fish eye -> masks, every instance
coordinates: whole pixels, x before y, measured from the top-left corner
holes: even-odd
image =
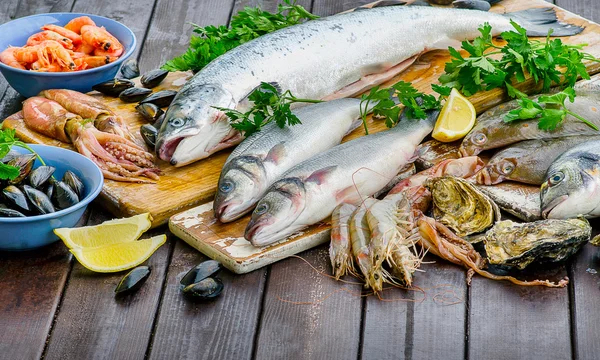
[[[548,181],[550,186],[553,186],[559,184],[564,178],[564,173],[560,172],[557,172],[550,177]]]
[[[484,144],[487,140],[487,138],[485,134],[481,133],[477,133],[474,137],[474,142],[479,145]]]
[[[257,206],[254,212],[258,215],[262,215],[262,214],[266,213],[269,208],[268,204],[266,203],[262,203]]]
[[[174,118],[169,121],[169,124],[175,127],[180,127],[184,125],[184,120],[180,118]]]
[[[226,193],[230,192],[233,188],[234,187],[232,182],[228,181],[224,181],[221,185],[220,183],[219,189],[221,192]]]
[[[510,162],[506,161],[502,164],[501,168],[501,172],[506,175],[511,174],[514,169],[514,165]]]

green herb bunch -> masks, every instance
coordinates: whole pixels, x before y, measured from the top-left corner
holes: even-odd
[[[0,159],[4,158],[10,151],[13,146],[16,146],[24,148],[35,154],[42,165],[45,165],[44,161],[42,160],[40,156],[36,154],[34,150],[30,148],[27,144],[17,139],[15,130],[11,129],[4,129],[0,131]],[[0,180],[12,180],[19,176],[21,170],[17,167],[0,162]]]
[[[236,15],[232,17],[229,28],[225,25],[217,26],[211,25],[204,27],[193,24],[193,32],[200,35],[191,37],[189,46],[185,53],[168,61],[161,68],[168,71],[186,71],[190,70],[197,72],[219,56],[232,49],[242,44],[258,37],[285,27],[297,24],[305,20],[311,20],[319,17],[312,14],[294,1],[285,0],[283,4],[279,4],[277,13],[273,14],[262,10],[258,7],[254,8],[246,7]]]

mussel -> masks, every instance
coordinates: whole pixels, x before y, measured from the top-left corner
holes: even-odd
[[[223,266],[217,261],[213,260],[208,260],[203,262],[202,262],[187,272],[184,276],[180,281],[180,285],[187,286],[201,281],[206,278],[211,277],[219,273]]]
[[[147,97],[140,102],[140,104],[151,103],[156,105],[161,108],[169,106],[177,94],[177,91],[171,90],[163,90],[155,93]]]
[[[56,211],[51,201],[46,194],[28,185],[24,185],[23,189],[25,194],[35,210],[41,214],[45,214],[52,213]]]
[[[79,198],[76,192],[68,185],[62,181],[57,181],[54,183],[54,187],[52,196],[52,200],[57,207],[61,209],[65,209],[74,205],[79,202]]]
[[[36,158],[36,154],[22,154],[12,158],[11,160],[7,162],[8,165],[13,166],[19,168],[20,173],[17,177],[9,182],[11,184],[18,184],[22,182],[30,173],[34,164]]]
[[[2,192],[7,204],[12,208],[16,210],[20,210],[29,211],[30,207],[25,195],[19,188],[14,185],[10,185],[2,190]]]
[[[13,159],[21,155],[19,152],[12,149],[1,159],[0,158],[0,162],[5,163],[7,163]]]
[[[136,110],[141,114],[143,118],[149,122],[154,122],[164,114],[164,111],[160,107],[153,103],[143,101],[136,106]]]
[[[65,172],[63,176],[62,181],[72,189],[80,199],[84,197],[84,185],[80,178],[75,174],[71,171],[69,170]]]
[[[148,146],[149,148],[154,149],[156,141],[156,137],[158,133],[157,129],[152,125],[150,124],[145,124],[140,127],[140,133],[144,141]]]
[[[133,82],[127,79],[120,79],[116,78],[111,80],[101,83],[92,86],[92,89],[102,93],[106,95],[114,97],[118,97],[120,93],[127,89],[132,88],[136,85]]]
[[[207,300],[212,299],[220,295],[224,287],[224,286],[221,280],[217,278],[208,277],[198,282],[191,284],[187,286],[182,290],[184,295],[192,299],[197,300]]]
[[[145,282],[148,278],[152,270],[147,266],[138,266],[126,274],[119,283],[115,289],[115,296],[119,296],[134,292],[138,290]]]
[[[157,69],[148,72],[143,75],[140,80],[142,85],[146,88],[153,88],[160,84],[166,77],[168,75],[168,71],[166,71],[161,69]]]
[[[160,129],[165,118],[165,116],[163,113],[153,124],[153,125],[156,129]]]
[[[152,90],[144,88],[135,87],[131,87],[121,92],[118,96],[121,101],[130,103],[134,102],[138,102],[145,98],[152,93]]]
[[[125,61],[122,66],[120,70],[121,75],[126,79],[132,79],[137,77],[141,74],[140,73],[139,67],[137,61],[134,59],[130,59],[126,61]]]
[[[49,166],[39,166],[39,167],[31,171],[28,178],[29,179],[29,183],[33,188],[39,189],[43,185],[51,178],[55,171],[55,167]]]
[[[16,210],[10,208],[3,204],[0,204],[0,217],[24,217],[26,216],[22,213]]]
[[[52,199],[54,190],[54,183],[53,181],[49,181],[46,185],[44,191],[48,198]]]

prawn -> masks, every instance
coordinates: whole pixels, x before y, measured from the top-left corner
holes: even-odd
[[[81,34],[83,41],[91,45],[95,48],[94,55],[101,56],[105,55],[118,57],[122,54],[124,49],[123,46],[116,38],[103,28],[91,25],[84,25],[81,29]]]
[[[56,41],[62,45],[66,49],[73,49],[73,42],[68,38],[56,32],[48,30],[46,30],[35,34],[29,37],[26,44],[28,46],[33,46],[38,45],[43,42],[47,40],[52,40]]]
[[[19,63],[30,64],[38,61],[39,45],[35,46],[31,46],[18,48],[14,48],[13,54],[15,58]]]
[[[368,276],[372,271],[373,266],[369,250],[369,244],[371,236],[366,217],[366,214],[369,208],[379,201],[373,198],[367,198],[354,212],[350,220],[350,230],[351,246],[356,263],[358,266],[365,279],[368,279]],[[366,281],[365,287],[370,287],[370,283]]]
[[[62,68],[71,70],[75,70],[75,64],[73,60],[69,51],[64,48],[57,42],[53,40],[47,40],[37,45],[38,57],[41,64],[45,67],[49,66],[54,63],[57,63]]]
[[[77,57],[74,61],[77,70],[81,70],[85,69],[94,68],[104,65],[108,64],[118,59],[117,57],[103,56],[80,56],[82,57]]]
[[[87,25],[91,25],[96,26],[95,22],[89,17],[87,16],[80,16],[69,21],[64,27],[66,29],[78,34],[81,34],[81,30],[82,26]]]
[[[20,62],[16,59],[15,52],[21,48],[13,47],[8,47],[8,48],[1,52],[0,55],[0,62],[1,62],[9,66],[23,70],[26,70],[25,66]]]
[[[73,31],[67,29],[61,26],[56,25],[52,24],[47,24],[41,27],[42,30],[48,30],[53,31],[65,37],[66,37],[72,41],[73,45],[77,46],[78,45],[82,42],[82,36]]]
[[[88,55],[92,55],[94,52],[95,48],[91,45],[85,42],[83,42],[76,47],[74,49],[75,52],[79,52]]]
[[[355,270],[352,256],[352,252],[350,236],[349,221],[353,213],[358,208],[352,204],[342,203],[335,208],[332,214],[332,223],[330,249],[330,257],[334,275],[337,281],[338,280],[347,273],[355,274],[356,270]]]

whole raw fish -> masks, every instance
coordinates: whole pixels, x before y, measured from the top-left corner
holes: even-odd
[[[330,216],[336,206],[341,203],[360,204],[363,200],[383,187],[414,157],[416,146],[431,132],[438,112],[433,110],[425,120],[401,120],[396,127],[386,131],[366,136],[344,143],[299,164],[287,172],[269,188],[264,196],[258,203],[246,229],[245,236],[254,246],[264,246],[283,239],[301,229],[321,221]]]
[[[511,180],[523,183],[538,185],[542,184],[546,175],[547,170],[557,157],[561,155],[566,151],[582,143],[593,140],[600,140],[600,135],[592,135],[588,136],[574,136],[552,139],[546,139],[532,140],[520,142],[510,146],[500,151],[493,156],[485,167],[477,175],[477,183],[487,185],[497,184],[506,180]]]
[[[490,198],[503,210],[524,221],[531,222],[541,219],[541,214],[540,191],[539,187],[531,185],[512,182],[504,182],[499,184],[490,186],[478,185],[478,189],[480,190]]]
[[[580,27],[558,23],[554,11],[550,8],[532,9],[504,15],[473,10],[415,6],[411,7],[395,6],[369,9],[331,16],[278,30],[243,44],[220,56],[200,71],[182,87],[169,108],[157,138],[156,149],[160,158],[176,166],[182,166],[206,157],[219,150],[235,145],[242,140],[241,134],[233,129],[224,113],[214,107],[233,108],[242,111],[248,110],[247,96],[263,82],[272,83],[284,91],[289,89],[296,97],[329,100],[353,96],[388,80],[408,67],[421,54],[432,49],[445,49],[450,45],[459,46],[461,41],[479,36],[478,28],[487,21],[493,27],[493,36],[513,28],[508,20],[512,19],[528,29],[528,34],[546,36],[550,28],[554,29],[553,36],[573,35],[582,31]]]
[[[545,180],[541,187],[542,214],[544,218],[565,219],[582,215],[588,218],[600,217],[600,140],[595,140],[578,145],[557,158],[548,170]]]
[[[361,124],[360,117],[360,99],[348,98],[310,105],[294,110],[295,115],[300,119],[301,124],[290,127],[280,128],[274,123],[267,124],[263,130],[252,135],[242,142],[232,153],[227,160],[221,172],[214,204],[215,217],[223,222],[230,222],[250,211],[269,186],[290,168],[311,157],[339,144],[346,134]]]
[[[510,123],[503,122],[508,112],[518,107],[517,99],[495,107],[479,116],[475,126],[463,140],[460,149],[463,156],[476,155],[483,151],[513,144],[525,140],[558,138],[559,137],[585,135],[597,135],[598,132],[569,114],[562,124],[552,131],[539,130],[537,119],[518,121]],[[594,79],[577,83],[575,87],[576,95],[574,103],[566,101],[566,108],[581,116],[600,127],[600,78],[596,77]],[[536,99],[542,95],[538,95],[531,98]]]

